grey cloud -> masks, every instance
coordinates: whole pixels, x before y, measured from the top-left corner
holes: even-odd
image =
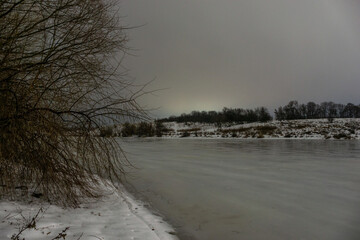
[[[253,107],[262,105],[273,108],[294,98],[300,101],[322,101],[349,102],[360,103],[360,28],[360,2],[352,0],[249,0],[245,1],[187,0],[182,1],[170,0],[128,0],[121,3],[121,13],[127,16],[124,21],[130,25],[146,25],[130,31],[130,46],[136,48],[137,57],[128,57],[125,62],[132,76],[142,83],[157,77],[151,88],[169,88],[156,94],[144,97],[142,103],[151,108],[160,106],[162,115],[185,112],[193,110],[220,110],[223,106],[236,107]]]

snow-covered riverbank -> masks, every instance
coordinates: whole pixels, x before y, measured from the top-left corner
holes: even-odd
[[[164,123],[167,130],[162,137],[167,138],[193,137],[206,138],[263,138],[276,139],[280,138],[303,139],[360,139],[360,119],[334,119],[330,121],[327,119],[310,119],[308,120],[274,121],[263,123],[233,124],[222,124],[221,126],[213,124],[197,123],[184,123],[168,122]]]
[[[107,187],[107,195],[99,199],[95,199],[74,209],[70,208],[64,208],[54,205],[42,203],[31,203],[8,201],[0,201],[0,239],[11,239],[12,234],[17,234],[22,226],[29,220],[36,215],[41,207],[45,212],[40,212],[36,225],[25,231],[20,235],[20,239],[33,240],[48,240],[53,239],[61,233],[66,234],[66,239],[80,239],[123,240],[141,239],[142,240],[173,240],[177,239],[173,228],[161,219],[150,212],[143,203],[137,201],[122,187],[118,190],[112,187]]]

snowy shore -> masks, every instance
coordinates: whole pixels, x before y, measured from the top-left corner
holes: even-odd
[[[138,239],[145,240],[174,240],[178,239],[173,228],[165,222],[160,217],[153,214],[140,202],[135,200],[121,185],[119,191],[114,187],[107,187],[107,192],[106,196],[83,204],[76,208],[64,208],[54,205],[43,203],[31,203],[8,201],[0,201],[0,239],[10,239],[13,235],[18,233],[20,228],[33,217],[42,209],[36,222],[36,225],[26,230],[20,235],[20,239],[33,240],[48,240],[53,239],[61,233],[67,234],[65,239],[77,239],[128,240]]]
[[[253,138],[280,139],[360,139],[360,119],[334,119],[330,121],[327,119],[311,119],[307,120],[274,121],[263,123],[256,123],[234,124],[229,123],[218,126],[214,124],[198,123],[187,123],[165,122],[164,125],[167,130],[162,136],[164,138],[179,138],[183,137],[198,138],[242,138],[240,139]]]

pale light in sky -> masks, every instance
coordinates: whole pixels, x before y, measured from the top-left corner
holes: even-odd
[[[226,0],[123,0],[121,4],[121,12],[127,25],[134,26],[145,25],[130,31],[130,47],[135,48],[136,57],[129,56],[125,61],[126,67],[130,69],[130,75],[136,78],[138,82],[146,82],[156,78],[150,89],[167,89],[145,97],[139,102],[149,108],[161,108],[154,115],[164,116],[197,110],[221,110],[223,106],[248,108],[263,106],[273,109],[294,99],[303,102],[313,101],[317,102],[326,101],[360,103],[360,1],[355,0]]]

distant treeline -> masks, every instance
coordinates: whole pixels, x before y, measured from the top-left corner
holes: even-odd
[[[278,120],[311,119],[332,118],[360,118],[360,105],[349,103],[345,105],[331,102],[324,102],[320,104],[309,102],[306,104],[299,104],[298,101],[290,101],[287,105],[279,107],[275,111],[275,119]],[[269,113],[268,109],[264,107],[254,108],[256,109],[228,108],[224,107],[222,111],[193,111],[188,114],[184,113],[179,116],[173,116],[157,120],[160,122],[176,122],[180,123],[187,122],[212,123],[218,124],[231,122],[236,123],[266,122],[272,120],[272,117]]]
[[[342,104],[338,104],[331,102],[324,102],[320,104],[317,104],[313,102],[309,102],[306,104],[300,104],[296,101],[290,101],[287,105],[280,107],[275,110],[275,116],[276,120],[282,120],[305,119],[310,119],[333,118],[360,118],[360,105],[356,105],[349,103],[346,105]]]
[[[272,118],[267,108],[263,107],[252,109],[230,108],[223,108],[223,110],[218,112],[216,111],[193,111],[189,114],[184,113],[179,116],[170,116],[170,117],[158,120],[158,121],[163,122],[180,122],[178,123],[187,122],[212,123],[217,123],[217,124],[233,122],[237,123],[252,122],[266,122],[272,120]]]
[[[167,129],[161,122],[155,121],[155,123],[147,122],[132,123],[126,122],[121,126],[121,131],[118,131],[112,126],[103,127],[99,129],[99,136],[102,137],[115,137],[119,136],[126,137],[136,136],[141,137],[152,137],[154,136],[161,137],[163,133],[167,133],[167,132],[171,131],[171,129]]]

